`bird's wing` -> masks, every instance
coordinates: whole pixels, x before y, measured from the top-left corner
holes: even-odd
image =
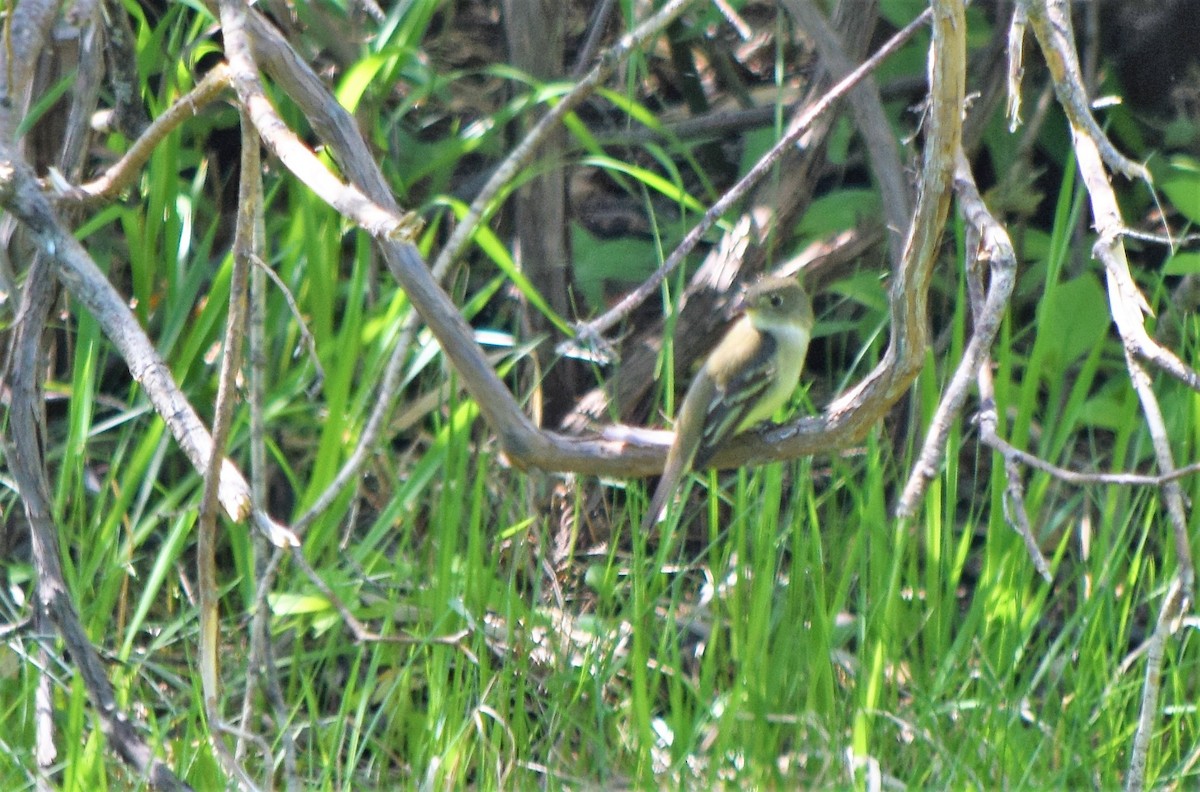
[[[663,473],[642,523],[643,530],[648,530],[659,520],[666,504],[688,471],[702,469],[723,442],[741,429],[776,378],[774,358],[775,338],[769,334],[761,336],[744,317],[711,353],[704,366],[694,379],[679,409],[673,444],[669,451]]]
[[[753,354],[739,365],[727,366],[724,370],[737,372],[726,381],[715,381],[711,392],[698,447],[689,464],[692,469],[701,470],[721,445],[732,436],[745,428],[744,423],[774,382],[776,375],[774,360],[775,341],[772,335],[764,335],[759,343],[753,346]],[[748,346],[732,344],[727,352],[721,344],[713,354],[714,359],[719,354],[743,354]]]

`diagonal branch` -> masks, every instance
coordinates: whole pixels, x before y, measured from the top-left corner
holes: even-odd
[[[0,143],[0,204],[33,232],[41,249],[55,266],[55,273],[67,288],[97,320],[117,347],[135,380],[143,386],[150,400],[193,465],[199,470],[205,469],[212,453],[212,440],[202,421],[175,382],[168,368],[126,304],[73,235],[57,218],[47,197],[41,190],[30,166],[18,157],[8,144]],[[226,459],[221,469],[219,495],[223,508],[236,523],[249,518],[277,545],[293,544],[297,541],[291,531],[252,508],[248,484],[236,467]]]
[[[86,633],[65,582],[59,546],[60,529],[54,521],[43,452],[40,386],[36,378],[42,369],[40,342],[54,298],[54,284],[46,257],[39,256],[31,267],[22,303],[22,321],[17,325],[12,354],[5,377],[11,389],[11,408],[8,413],[8,425],[13,447],[3,449],[3,456],[10,462],[29,524],[32,554],[37,573],[34,606],[37,610],[35,622],[49,621],[56,626],[82,680],[108,742],[124,762],[148,779],[156,789],[173,790],[190,789],[153,752],[119,704],[98,652]],[[52,760],[53,745],[48,742],[50,735],[39,732],[38,759],[48,765]]]
[[[254,42],[265,22],[239,4],[223,4],[226,44],[239,100],[248,106],[259,134],[280,159],[325,200],[374,235],[387,264],[449,358],[510,460],[518,466],[606,475],[645,475],[660,472],[670,434],[614,425],[586,438],[539,430],[522,411],[474,341],[473,332],[437,282],[415,247],[394,233],[404,226],[389,195],[380,194],[386,184],[359,137],[348,133],[338,117],[345,112],[303,77],[293,57],[266,40]],[[719,466],[739,466],[753,460],[789,458],[854,442],[903,394],[921,366],[926,345],[926,294],[949,205],[954,153],[961,137],[961,109],[965,86],[965,22],[955,2],[936,3],[930,63],[931,96],[923,176],[924,192],[920,197],[892,288],[893,336],[884,360],[860,386],[833,405],[823,417],[801,421],[763,436],[750,434],[729,445],[713,461]],[[283,85],[302,84],[306,91],[290,94],[321,131],[337,131],[338,138],[328,141],[345,170],[368,194],[335,178],[279,119],[258,83],[252,52],[271,53],[263,63]]]
[[[847,445],[862,437],[907,389],[923,365],[928,344],[927,309],[928,289],[948,214],[956,153],[961,144],[966,62],[965,21],[961,4],[947,0],[933,3],[932,38],[929,60],[929,100],[921,180],[922,189],[908,233],[901,262],[895,272],[890,295],[892,323],[890,343],[880,363],[860,384],[828,406],[825,414],[760,434],[747,433],[732,441],[714,462],[719,466],[742,463],[749,459],[787,459]]]

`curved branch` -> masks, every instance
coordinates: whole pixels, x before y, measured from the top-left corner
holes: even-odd
[[[978,271],[986,261],[991,266],[991,278],[986,298],[981,305],[973,305],[974,330],[962,358],[943,394],[918,458],[899,501],[897,512],[902,518],[913,515],[929,481],[936,475],[944,457],[947,437],[965,402],[970,387],[981,365],[987,365],[988,355],[1006,309],[1015,283],[1016,256],[1007,232],[993,217],[979,193],[962,148],[956,154],[956,187],[962,212],[968,223],[967,267]]]
[[[258,85],[249,46],[257,53],[271,52],[273,60],[263,64],[296,81],[303,72],[286,50],[274,48],[270,35],[257,41],[259,28],[270,28],[253,11],[239,23],[235,12],[225,35],[240,101],[252,106],[252,117],[265,142],[306,182],[326,201],[374,234],[387,264],[421,317],[431,329],[511,461],[518,466],[601,475],[637,476],[660,473],[671,434],[614,425],[586,438],[539,430],[521,409],[475,342],[473,333],[413,245],[381,229],[376,219],[395,224],[390,197],[377,194],[384,182],[360,137],[345,132],[338,119],[344,111],[306,79],[305,93],[292,95],[320,131],[334,130],[338,136],[328,141],[345,169],[369,195],[339,181],[322,166],[319,174],[310,170],[315,158],[281,122]],[[921,366],[927,343],[926,294],[949,206],[954,154],[961,138],[961,110],[965,87],[965,21],[956,1],[944,0],[934,5],[934,33],[930,59],[931,95],[922,183],[923,188],[892,288],[893,336],[883,361],[856,389],[830,407],[824,417],[804,420],[762,435],[746,434],[719,453],[713,463],[723,467],[739,466],[753,460],[790,458],[852,443],[862,437],[909,386]]]
[[[177,100],[164,112],[155,118],[124,155],[100,176],[88,183],[62,190],[58,199],[63,203],[91,206],[110,200],[115,200],[124,189],[131,186],[141,173],[143,167],[163,139],[185,121],[196,116],[203,107],[216,100],[229,85],[230,73],[226,64],[218,64],[189,92]]]
[[[0,204],[31,231],[56,268],[55,273],[65,286],[96,319],[120,352],[134,379],[143,386],[149,399],[197,470],[205,470],[213,452],[212,439],[199,416],[175,382],[168,368],[127,305],[74,236],[56,216],[47,197],[41,190],[30,166],[7,145],[0,143]],[[299,544],[292,532],[252,506],[248,484],[235,465],[225,459],[220,472],[219,497],[223,508],[236,523],[249,519],[278,546]]]
[[[749,459],[786,459],[848,445],[860,439],[909,387],[923,365],[928,345],[927,308],[928,288],[949,210],[955,155],[961,144],[966,65],[965,18],[961,3],[945,0],[933,3],[932,39],[929,58],[929,102],[922,170],[920,177],[921,190],[902,256],[891,287],[890,305],[892,318],[891,340],[881,362],[859,385],[831,404],[823,415],[759,434],[747,433],[734,440],[714,461],[719,466],[743,463]]]

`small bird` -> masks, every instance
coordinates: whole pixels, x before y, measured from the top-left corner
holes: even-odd
[[[669,499],[689,470],[702,469],[726,440],[769,418],[785,402],[797,386],[811,336],[814,319],[810,298],[797,280],[779,277],[765,277],[752,286],[741,301],[745,311],[713,350],[693,380],[679,410],[674,437],[661,478],[642,523],[643,531],[651,529],[659,520]]]

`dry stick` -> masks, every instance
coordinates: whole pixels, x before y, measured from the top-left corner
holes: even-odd
[[[960,148],[956,155],[955,185],[968,231],[968,256],[967,269],[976,284],[980,281],[978,273],[984,262],[990,263],[991,277],[986,299],[973,306],[973,333],[960,362],[947,386],[932,420],[920,453],[900,498],[896,511],[899,517],[910,517],[914,515],[928,484],[938,472],[944,457],[947,438],[955,421],[960,414],[972,381],[981,367],[989,363],[989,353],[1006,309],[1015,283],[1016,259],[1012,244],[1006,231],[991,214],[979,193],[964,153]],[[1028,528],[1028,521],[1018,514],[1016,523],[1038,571],[1048,581],[1052,579],[1049,568]]]
[[[33,230],[40,248],[32,259],[24,281],[12,345],[0,376],[11,393],[6,429],[12,439],[11,447],[0,435],[0,446],[17,486],[28,521],[32,557],[36,573],[33,623],[39,635],[48,633],[48,623],[54,624],[87,692],[109,747],[139,775],[157,789],[178,790],[190,789],[159,759],[118,704],[101,659],[81,623],[63,575],[58,538],[63,534],[54,522],[44,458],[44,402],[38,376],[44,369],[41,341],[54,298],[54,269],[60,265],[45,235]],[[39,196],[31,170],[20,156],[14,133],[18,113],[24,110],[39,53],[57,13],[56,3],[26,3],[10,8],[5,21],[0,116],[0,202],[19,222],[27,219],[12,207]],[[35,759],[39,767],[38,787],[50,785],[43,773],[55,759],[52,681],[44,670],[35,687]],[[37,208],[41,227],[58,224],[46,203]],[[47,670],[50,648],[40,639],[38,652]],[[65,152],[61,163],[69,174],[73,170],[67,162],[78,152]]]
[[[339,182],[281,120],[267,100],[259,82],[246,27],[250,24],[244,7],[235,2],[221,2],[220,9],[227,54],[240,103],[246,108],[258,133],[276,155],[320,197],[377,237],[386,255],[389,250],[418,258],[412,246],[397,241],[414,230],[413,214],[400,216],[390,195],[378,191],[384,182],[359,164],[357,171],[364,176],[363,181],[376,187],[375,202],[355,187]],[[297,548],[293,560],[333,602],[359,640],[391,640],[406,642],[411,639],[377,636],[361,624],[311,568]],[[476,349],[469,329],[447,297],[435,285],[406,288],[416,305],[422,304],[412,294],[435,295],[425,301],[440,299],[448,305],[437,305],[435,316],[449,317],[459,325],[460,347],[467,345]],[[264,599],[283,555],[277,552],[259,576],[260,594],[258,609],[265,613],[269,605]],[[395,353],[390,360],[385,384],[393,394],[397,388],[404,356]],[[474,371],[486,370],[507,399],[512,398],[483,359]],[[406,350],[417,327],[416,320],[406,323],[402,347]],[[296,66],[286,51],[272,53],[277,65]],[[358,449],[362,461],[373,444],[360,442]],[[345,134],[345,128],[335,121],[324,127]],[[356,474],[357,468],[342,466],[347,481]],[[322,497],[336,497],[338,490],[328,487]],[[294,72],[292,77],[303,84],[305,72]],[[373,415],[382,423],[388,411],[382,410]],[[263,36],[269,44],[280,46],[264,31]],[[311,509],[305,516],[313,519],[319,512]]]
[[[261,165],[257,132],[248,122],[241,126],[243,154],[242,168],[244,193],[239,204],[252,212],[252,234],[246,254],[254,266],[250,273],[250,298],[248,318],[249,377],[251,496],[256,508],[265,510],[270,472],[267,467],[265,402],[267,376],[266,281],[269,277],[283,295],[289,308],[299,325],[303,340],[317,373],[318,382],[323,382],[324,374],[316,354],[315,343],[303,321],[293,296],[287,287],[262,259],[265,235]],[[250,624],[250,648],[246,664],[246,683],[239,722],[249,730],[256,689],[261,683],[263,695],[272,711],[283,753],[283,770],[288,790],[300,790],[295,741],[291,730],[285,726],[290,721],[289,706],[284,698],[270,633],[272,613],[269,598],[274,579],[266,543],[257,536],[253,545],[256,593],[255,607]],[[234,758],[241,761],[247,741],[238,739]],[[270,787],[270,768],[274,763],[268,760],[264,765],[267,776],[264,786]],[[263,756],[271,757],[270,746],[260,740]]]
[[[601,337],[656,291],[668,275],[680,264],[718,220],[756,184],[769,173],[775,164],[803,135],[813,123],[860,83],[888,56],[911,38],[929,19],[931,11],[927,10],[886,42],[881,48],[830,89],[823,97],[795,119],[783,137],[740,180],[715,202],[672,252],[657,271],[603,315],[576,327],[579,342],[586,347],[596,348],[601,346]]]
[[[1046,473],[1055,478],[1067,483],[1081,485],[1096,484],[1103,485],[1160,487],[1169,482],[1200,473],[1200,461],[1177,469],[1168,474],[1155,475],[1130,473],[1086,473],[1059,467],[1035,455],[1017,448],[998,436],[983,435],[980,439],[1005,457],[1010,457],[1015,461]]]
[[[354,120],[329,94],[324,84],[305,61],[296,54],[287,41],[252,10],[246,20],[248,35],[253,54],[289,97],[301,107],[309,121],[333,151],[343,169],[363,192],[381,206],[396,212],[395,201]],[[403,326],[386,365],[372,409],[351,453],[330,483],[295,521],[293,527],[299,536],[324,512],[357,477],[394,409],[409,350],[420,325],[420,317],[413,312]],[[268,566],[271,575],[282,558],[276,555]],[[269,589],[268,578],[264,578],[264,588]],[[278,145],[289,145],[285,140]]]
[[[141,384],[154,407],[194,466],[200,471],[207,467],[212,451],[212,440],[203,423],[174,380],[168,368],[138,323],[128,306],[73,235],[60,223],[29,166],[12,155],[11,149],[0,145],[0,199],[0,204],[31,230],[56,267],[56,274],[71,293],[98,322],[117,348],[135,380]],[[251,509],[249,486],[236,467],[226,459],[221,468],[219,494],[222,506],[236,523],[248,518],[278,546],[298,543],[293,534],[264,513]]]
[[[847,99],[859,133],[862,138],[880,194],[886,225],[890,232],[887,236],[891,264],[896,264],[900,255],[899,234],[907,226],[911,213],[911,189],[907,183],[897,140],[883,107],[878,87],[872,75],[867,74],[856,89],[850,92]],[[851,63],[836,32],[811,0],[783,0],[783,4],[814,42],[825,71],[833,78],[851,73]]]
[[[281,120],[267,99],[259,81],[246,34],[245,7],[231,0],[220,3],[227,54],[239,100],[247,109],[264,142],[298,178],[313,190],[316,195],[375,236],[388,264],[426,323],[431,327],[491,423],[504,438],[521,439],[538,433],[489,364],[474,340],[473,332],[453,303],[432,277],[416,249],[402,240],[413,233],[420,223],[411,212],[403,215],[367,197],[362,191],[337,179]]]
[[[1143,312],[1150,312],[1130,273],[1121,234],[1125,226],[1104,163],[1129,175],[1128,161],[1121,158],[1086,111],[1085,93],[1080,79],[1068,14],[1059,2],[1033,3],[1023,2],[1047,63],[1060,100],[1067,108],[1078,166],[1090,199],[1094,226],[1100,236],[1092,254],[1104,264],[1111,312],[1124,345],[1129,376],[1140,401],[1160,469],[1168,476],[1176,471],[1165,423],[1149,378],[1139,360],[1155,364],[1195,389],[1200,389],[1195,372],[1151,339],[1144,328]],[[1162,490],[1174,535],[1178,567],[1160,610],[1155,629],[1149,641],[1138,728],[1134,738],[1126,784],[1128,791],[1145,788],[1146,759],[1157,716],[1157,703],[1167,639],[1178,629],[1186,612],[1191,608],[1195,576],[1183,497],[1177,480],[1165,482]],[[1131,174],[1143,176],[1144,168]]]
[[[484,408],[485,418],[501,438],[502,447],[520,464],[572,467],[583,471],[621,473],[649,473],[660,467],[667,443],[660,441],[654,446],[640,446],[623,440],[580,440],[539,433],[491,369],[455,307],[431,279],[429,270],[414,247],[383,239],[380,248],[420,315],[425,319],[476,401]],[[320,80],[272,27],[252,12],[246,21],[253,34],[251,44],[264,66],[290,97],[300,105],[319,134],[331,146],[344,171],[383,207],[395,206],[385,182],[352,119],[329,96]],[[302,145],[277,119],[259,132],[272,150],[288,149],[291,163],[303,160]],[[403,363],[402,348],[395,349],[387,371],[398,373]],[[395,390],[382,394],[377,403],[390,409]],[[338,481],[350,481],[357,470],[344,465]],[[387,411],[381,410],[371,420],[382,426]],[[362,460],[372,444],[360,441]],[[414,323],[405,332],[416,332]],[[324,167],[312,157],[315,167]],[[328,202],[331,198],[318,192]],[[240,27],[235,38],[243,34]]]
[[[980,196],[964,152],[960,148],[956,155],[956,187],[962,212],[967,222],[967,252],[971,257],[966,266],[974,326],[972,337],[936,411],[918,459],[902,494],[897,509],[898,517],[907,518],[914,514],[930,480],[936,475],[943,459],[948,435],[965,402],[971,379],[977,378],[985,406],[980,417],[981,433],[985,439],[996,438],[996,417],[990,372],[990,350],[1015,283],[1016,256],[1007,233],[991,214]],[[1006,520],[1022,537],[1026,550],[1040,575],[1048,582],[1052,581],[1051,571],[1034,535],[1024,505],[1024,493],[1019,469],[1011,457],[1005,457],[1007,487],[1004,508]],[[981,270],[984,260],[991,264],[991,278],[986,300],[983,295]]]
[[[253,107],[254,124],[264,141],[314,192],[374,234],[388,237],[409,232],[414,228],[411,215],[400,216],[383,179],[373,161],[366,154],[366,147],[354,124],[334,102],[331,106],[323,84],[280,36],[254,13],[248,20],[245,8],[236,3],[222,3],[220,10],[231,67],[240,77],[237,84],[240,102],[247,108]],[[304,106],[306,99],[313,124],[332,144],[346,171],[372,195],[374,203],[354,187],[340,184],[274,113],[258,82],[251,46],[264,57],[290,95]],[[399,344],[389,360],[379,400],[352,455],[334,480],[296,525],[300,534],[359,472],[393,406],[408,348],[419,325],[415,316],[406,323]],[[268,595],[284,553],[276,552],[257,574],[259,590],[255,619],[265,636],[270,610]],[[285,755],[289,768],[287,772],[289,786],[296,787],[294,748],[289,747]],[[282,704],[278,681],[268,681],[267,692],[279,712]],[[346,608],[341,609],[344,618],[349,613],[348,625],[357,625],[356,635],[367,635]],[[309,576],[337,602],[328,586],[314,574]],[[298,551],[294,559],[303,570],[312,571]],[[263,661],[271,655],[270,640],[263,641]],[[255,32],[252,40],[247,41],[246,24]],[[276,717],[282,729],[287,717]]]
[[[588,31],[583,43],[579,49],[572,75],[573,78],[578,78],[584,74],[599,48],[601,40],[610,22],[615,5],[615,0],[601,0],[595,6],[588,24]]]
[[[1025,505],[1025,492],[1020,468],[1012,457],[1005,457],[1005,494],[1002,502],[1004,519],[1022,536],[1028,554],[1045,581],[1050,582],[1052,578],[1048,563],[1044,557],[1034,535]],[[989,344],[975,368],[981,404],[979,420],[982,441],[987,443],[989,439],[997,439],[997,417]],[[987,218],[977,216],[967,224],[967,251],[979,251],[982,233],[993,228],[994,220],[987,211],[973,181],[960,192],[965,215],[982,210]],[[973,255],[966,269],[968,292],[972,313],[977,325],[981,318],[989,315],[988,301],[984,296],[981,255]],[[994,273],[989,298],[997,287],[996,278],[1008,279],[1006,288],[1009,296],[1013,287],[1011,281],[1015,275],[1015,257],[1010,245],[1006,253],[1012,257],[1007,271]],[[997,224],[994,228],[1008,239],[1003,227]],[[965,155],[960,150],[961,164],[965,164]]]
[[[227,776],[237,779],[244,788],[257,788],[222,738],[227,728],[222,714],[219,657],[219,593],[216,569],[218,472],[231,425],[236,398],[235,378],[240,368],[247,310],[249,274],[252,266],[255,215],[253,182],[259,177],[259,168],[257,139],[249,129],[249,121],[243,112],[241,117],[242,137],[241,172],[229,300],[212,431],[213,451],[208,468],[204,473],[204,486],[197,529],[197,583],[199,606],[198,662],[206,718],[210,726],[209,740],[216,756]]]
[[[53,304],[52,267],[39,255],[31,266],[22,299],[21,320],[17,327],[8,379],[11,395],[8,425],[13,447],[4,449],[28,519],[33,560],[37,574],[34,602],[36,625],[41,626],[46,619],[54,623],[88,693],[110,747],[121,759],[160,790],[190,790],[152,751],[127,715],[120,709],[100,657],[83,628],[64,579],[58,542],[61,532],[55,524],[42,452],[40,389],[35,378],[42,369],[40,345],[46,318]],[[48,720],[39,713],[37,745],[39,760],[52,760],[54,749],[46,728]],[[49,702],[38,701],[40,713],[48,713]],[[39,700],[45,690],[39,683]]]
[[[1071,26],[1070,10],[1064,0],[1018,0],[1018,6],[1036,36],[1052,78],[1058,98],[1073,128],[1085,133],[1096,142],[1104,162],[1112,169],[1131,179],[1141,179],[1149,184],[1152,180],[1148,170],[1144,166],[1129,159],[1120,153],[1106,136],[1091,112]],[[1023,29],[1014,26],[1013,36],[1018,46]]]
[[[1025,491],[1022,479],[1022,471],[1016,456],[1002,455],[1005,472],[1005,488],[1003,504],[1004,519],[1022,536],[1028,554],[1033,561],[1036,569],[1047,582],[1052,582],[1052,574],[1035,538],[1025,505]],[[1003,442],[998,436],[997,430],[998,420],[995,404],[995,395],[991,364],[988,358],[977,370],[977,379],[982,407],[978,416],[981,442],[994,447]]]
[[[1167,640],[1180,629],[1183,618],[1192,607],[1194,576],[1182,492],[1177,480],[1164,485],[1163,490],[1176,539],[1178,567],[1162,604],[1154,630],[1147,642],[1146,666],[1138,724],[1131,753],[1125,789],[1131,792],[1145,789],[1146,762],[1151,738],[1159,716],[1157,705]],[[1131,379],[1140,400],[1160,467],[1169,471],[1173,469],[1173,459],[1166,427],[1147,372],[1132,352],[1126,351],[1126,360]]]
[[[1053,582],[1053,574],[1036,538],[1025,505],[1025,490],[1022,478],[1022,471],[1017,461],[1018,457],[1010,455],[1002,455],[1005,473],[1005,494],[1003,504],[1004,519],[1022,537],[1027,553],[1041,577],[1048,583]],[[994,387],[991,381],[990,364],[986,371],[980,370],[977,377],[981,381],[986,380],[988,396],[984,401],[979,417],[981,442],[996,448],[1002,442],[997,433],[998,421],[994,398]]]
[[[262,175],[257,134],[243,113],[239,113],[241,155],[238,224],[235,234],[235,249],[241,250],[253,264],[248,279],[248,309],[246,318],[247,356],[250,420],[250,464],[251,498],[257,506],[266,500],[266,483],[269,472],[266,468],[265,443],[266,434],[263,403],[265,397],[264,372],[267,363],[264,354],[265,330],[264,326],[266,271],[262,261],[264,233]],[[249,730],[253,721],[253,705],[259,681],[267,673],[274,674],[274,669],[265,668],[264,645],[270,646],[268,630],[270,619],[269,603],[262,589],[261,565],[265,557],[265,549],[255,542],[253,548],[256,593],[254,610],[250,625],[250,646],[246,663],[244,688],[239,723]],[[234,757],[239,763],[244,760],[245,742],[240,740],[235,744]],[[248,220],[248,228],[242,227]]]
[[[88,207],[119,198],[121,192],[132,185],[155,150],[165,137],[186,121],[198,115],[201,109],[217,99],[223,91],[229,87],[230,73],[227,66],[222,63],[210,70],[198,84],[154,120],[123,156],[99,177],[88,183],[73,187],[67,187],[59,191],[58,201]]]
[[[1124,226],[1116,198],[1104,168],[1103,145],[1093,137],[1091,127],[1076,125],[1072,118],[1072,135],[1079,169],[1090,199],[1094,225],[1100,236],[1092,254],[1104,264],[1111,311],[1125,346],[1127,367],[1150,432],[1158,464],[1165,475],[1176,471],[1173,455],[1159,406],[1148,377],[1138,358],[1158,362],[1162,359],[1150,346],[1170,354],[1150,340],[1143,325],[1144,300],[1133,281],[1120,234]],[[1169,594],[1162,605],[1152,641],[1163,641],[1175,630],[1184,611],[1190,607],[1194,582],[1194,569],[1187,532],[1187,519],[1181,490],[1176,479],[1164,484],[1162,489],[1175,537],[1178,568]],[[1148,653],[1146,679],[1143,687],[1142,710],[1131,756],[1127,789],[1143,789],[1145,782],[1145,760],[1153,725],[1161,671],[1162,652],[1152,651]],[[1057,40],[1049,44],[1061,45]]]
[[[1166,476],[1176,471],[1164,421],[1148,377],[1138,359],[1162,364],[1165,355],[1178,360],[1148,337],[1143,324],[1142,311],[1145,304],[1130,273],[1121,235],[1124,225],[1116,199],[1104,168],[1101,145],[1092,138],[1089,130],[1073,126],[1072,131],[1078,165],[1091,201],[1094,223],[1100,237],[1093,250],[1094,256],[1104,264],[1111,311],[1125,346],[1128,370],[1150,431],[1158,465]],[[1163,652],[1158,645],[1177,630],[1182,616],[1191,607],[1195,575],[1187,529],[1187,518],[1181,490],[1176,479],[1163,485],[1163,493],[1175,539],[1178,567],[1168,595],[1163,601],[1148,653],[1139,724],[1132,749],[1126,789],[1139,790],[1145,786],[1146,758],[1155,721]]]
[[[33,601],[32,616],[36,646],[33,724],[36,782],[39,788],[49,788],[57,758],[54,691],[57,683],[50,670],[57,649],[52,641],[43,639],[56,628],[48,610],[39,600],[44,581],[62,577],[53,567],[60,566],[56,531],[42,542],[40,554],[36,537],[31,541],[38,584]],[[0,289],[19,299],[20,306],[14,323],[20,325],[4,362],[11,365],[14,357],[39,361],[32,367],[21,371],[28,381],[26,388],[35,428],[45,432],[44,384],[38,374],[46,370],[41,341],[54,299],[53,277],[43,256],[34,256],[23,282],[13,274],[6,254],[0,267]],[[57,48],[65,42],[46,42],[58,13],[52,3],[24,5],[5,21],[5,63],[10,69],[2,94],[17,110],[2,114],[9,130],[14,119],[26,116],[34,98],[32,84],[42,70],[37,66],[48,66],[47,75],[56,80],[60,66],[36,55],[46,47]],[[84,155],[87,111],[95,105],[97,69],[84,69],[73,83],[71,102],[56,163],[69,173],[77,173]],[[84,33],[91,20],[80,18],[81,26],[74,28],[80,66],[92,62],[96,55],[95,38]],[[34,477],[45,477],[44,441],[26,455],[26,471]],[[0,232],[7,244],[15,240],[13,223],[6,219]],[[15,84],[10,70],[14,61],[23,68]],[[28,522],[31,533],[40,527],[30,515]],[[9,38],[12,28],[19,28],[22,34]],[[0,371],[0,386],[5,383],[7,371]],[[23,409],[16,398],[9,407]],[[44,558],[47,551],[56,554],[54,559]]]
[[[1175,236],[1142,231],[1137,229],[1127,227],[1120,230],[1123,236],[1143,241],[1171,246],[1174,249],[1180,248],[1200,243],[1200,233],[1192,233],[1181,236]]]
[[[258,277],[264,276],[272,282],[280,293],[296,323],[299,339],[299,345],[303,347],[314,370],[314,379],[305,390],[310,394],[314,394],[320,391],[326,378],[325,371],[318,355],[315,338],[305,323],[304,316],[291,289],[273,269],[263,259],[258,252],[251,259]],[[262,482],[251,480],[252,491],[265,486]],[[265,231],[259,229],[260,237],[265,236]],[[257,243],[256,249],[261,249],[261,243]],[[265,504],[265,496],[260,503]],[[261,205],[259,211],[261,224]]]
[[[401,214],[390,199],[385,206],[370,198],[355,186],[341,182],[286,125],[269,102],[259,80],[246,31],[247,21],[247,8],[235,0],[222,0],[219,5],[226,54],[231,72],[231,81],[255,128],[281,162],[319,197],[343,215],[353,220],[371,235],[381,239],[409,239],[421,228],[421,219],[411,212]]]
[[[1008,89],[1006,107],[1006,115],[1009,120],[1009,131],[1014,134],[1022,122],[1021,115],[1021,85],[1024,74],[1024,36],[1027,23],[1027,17],[1023,4],[1018,4],[1013,13],[1008,30],[1007,51],[1008,55],[1006,72]]]
[[[49,0],[39,0],[29,2],[5,4],[4,39],[2,43],[4,52],[0,91],[6,102],[0,129],[0,140],[15,141],[16,123],[26,116],[35,98],[33,94],[34,77],[40,66],[54,27],[58,21],[60,3]]]
[[[293,523],[294,530],[302,536],[309,526],[335,502],[348,484],[357,477],[393,411],[410,349],[420,326],[419,316],[414,313],[405,321],[388,361],[378,389],[378,400],[368,417],[353,449],[331,482]]]
[[[356,617],[352,611],[308,562],[301,551],[297,550],[292,553],[293,561],[341,616],[344,624],[348,627],[355,640],[359,642],[375,642],[409,644],[420,643],[420,640],[404,636],[384,636],[371,630]]]
[[[204,470],[212,453],[212,441],[196,413],[175,384],[167,368],[125,304],[71,233],[60,224],[28,165],[16,157],[12,149],[0,143],[0,204],[30,229],[65,285],[95,318],[120,351],[136,381],[142,384],[156,409],[194,465]],[[51,612],[88,686],[90,694],[117,751],[134,766],[154,774],[156,784],[165,788],[184,788],[148,751],[113,703],[110,686],[96,657],[96,668],[88,667],[95,654],[68,603],[51,602]],[[297,543],[294,535],[251,507],[248,486],[235,467],[226,460],[220,470],[219,495],[223,508],[238,522],[247,516],[277,544]],[[32,524],[41,516],[31,515]]]
[[[602,84],[622,61],[664,29],[695,0],[669,0],[662,8],[620,39],[617,44],[604,53],[598,63],[538,121],[521,142],[495,170],[456,227],[431,267],[436,278],[441,278],[461,255],[483,218],[488,206],[506,185],[510,184],[522,169],[531,161],[539,146],[567,114],[576,108]]]
[[[1022,479],[1022,472],[1015,457],[1006,455],[1003,458],[1005,470],[1005,490],[1003,504],[1004,519],[1022,536],[1028,554],[1045,581],[1051,582],[1052,578],[1048,563],[1044,557],[1034,535],[1025,505],[1025,492]],[[981,405],[979,420],[981,440],[984,444],[1002,443],[997,434],[998,419],[995,404],[995,396],[990,355],[986,350],[975,369]],[[978,320],[988,314],[987,301],[984,296],[980,256],[974,256],[967,268],[967,283],[972,315]],[[979,232],[991,227],[991,223],[980,224],[968,222],[967,250],[978,250],[980,242]],[[974,193],[966,204],[987,211],[972,182],[967,191]],[[1015,255],[1010,272],[993,274],[993,288],[997,277],[1012,279],[1015,274]],[[1003,227],[996,225],[997,229],[1004,234]],[[1011,294],[1011,282],[1006,288]],[[989,214],[988,221],[995,222]]]
[[[276,31],[254,13],[244,19],[243,9],[229,9],[237,25],[224,31],[228,41],[245,43],[247,26],[254,33],[250,43],[284,91],[301,106],[314,127],[333,150],[345,172],[368,192],[375,203],[371,204],[358,189],[338,183],[282,122],[262,96],[257,76],[244,51],[231,65],[243,74],[238,86],[244,102],[253,98],[262,123],[255,122],[265,143],[322,199],[368,230],[384,235],[376,237],[384,257],[422,319],[427,323],[513,461],[523,465],[617,474],[647,474],[661,468],[666,442],[639,446],[623,440],[568,438],[538,431],[491,368],[458,310],[437,284],[416,248],[387,236],[387,228],[401,225],[398,214],[381,229],[368,223],[394,204],[384,180],[352,120],[328,95],[328,91]],[[388,368],[397,368],[403,362],[394,353]],[[616,58],[611,50],[603,59],[604,63]],[[628,36],[621,52],[628,52]]]
[[[299,319],[299,312],[289,290],[278,281],[278,277],[260,258],[265,238],[261,175],[256,179],[254,259],[255,265],[250,277],[249,352],[250,455],[252,498],[257,507],[265,508],[269,475],[266,450],[267,335],[265,326],[266,312],[266,279],[270,276],[282,291],[293,315]],[[242,723],[249,723],[254,685],[252,679],[262,683],[263,693],[272,710],[283,752],[283,770],[288,790],[300,790],[300,784],[295,741],[292,730],[286,727],[290,720],[289,706],[284,696],[270,631],[272,614],[269,597],[274,581],[267,544],[255,541],[255,581],[257,588],[256,604],[250,626],[251,644],[247,663],[248,677],[242,710]],[[316,358],[315,345],[311,336],[300,320],[301,331],[306,336],[311,358]],[[319,380],[323,380],[320,364],[316,362]],[[258,142],[256,137],[251,144],[257,149]]]

